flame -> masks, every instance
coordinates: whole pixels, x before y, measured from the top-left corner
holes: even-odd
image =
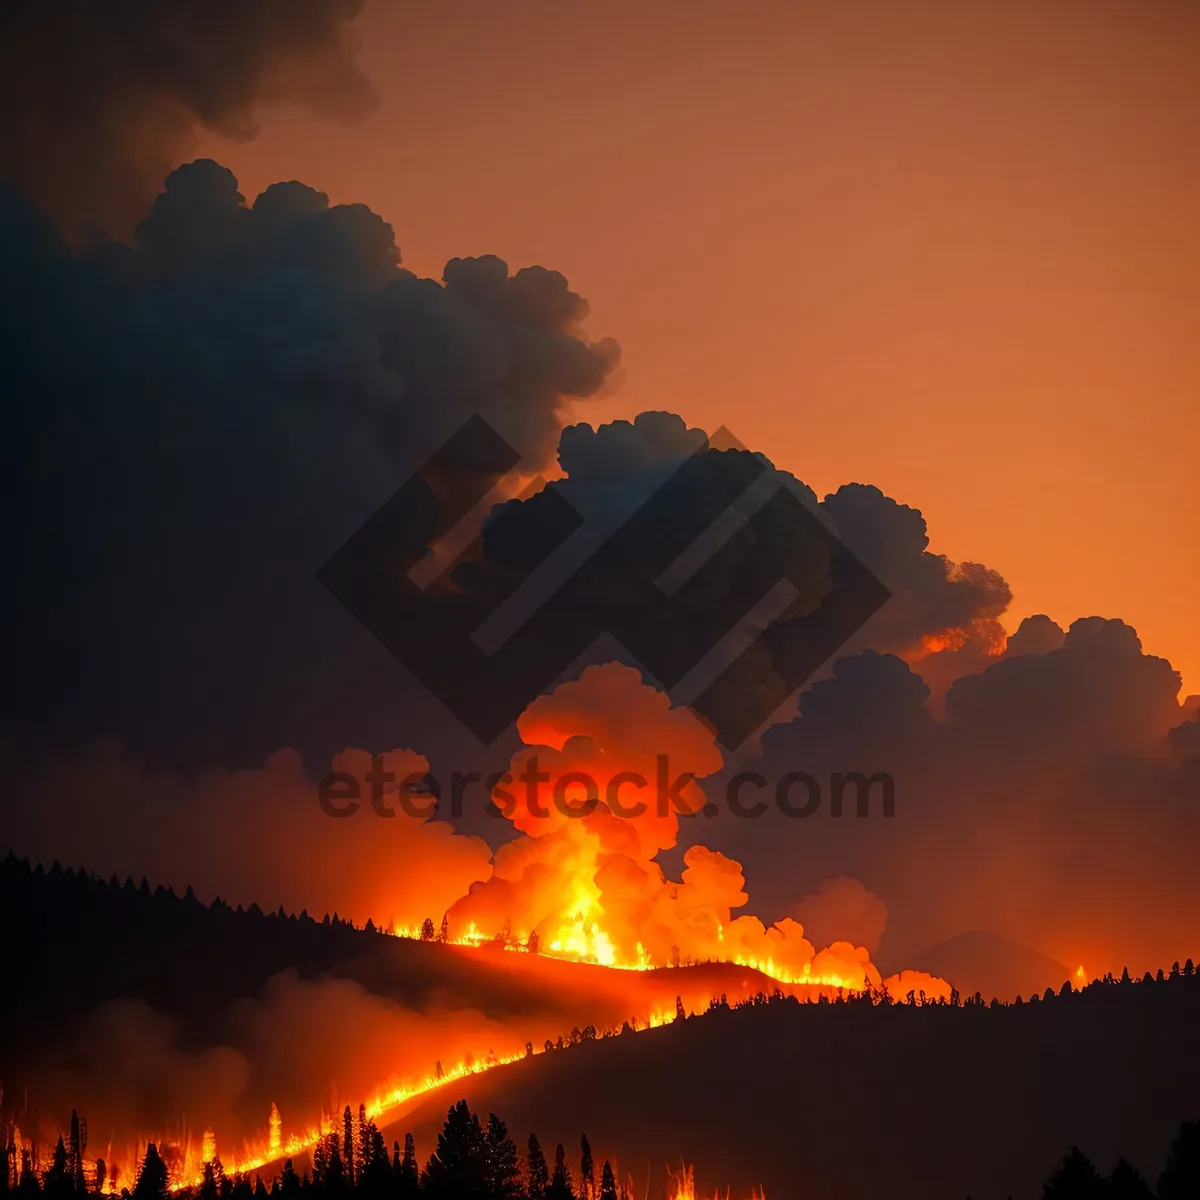
[[[679,1175],[671,1178],[671,1200],[696,1200],[696,1195],[694,1181],[694,1171],[692,1166],[683,1166]]]
[[[268,1120],[269,1136],[268,1152],[274,1160],[279,1158],[282,1144],[282,1125],[280,1116],[277,1106],[272,1103]]]
[[[752,915],[734,915],[748,901],[741,864],[700,844],[687,849],[681,879],[668,879],[656,857],[677,843],[680,813],[695,813],[707,800],[696,779],[716,773],[724,763],[712,731],[686,708],[672,708],[668,696],[644,684],[636,670],[614,663],[586,668],[580,677],[533,701],[517,723],[523,742],[492,798],[520,835],[495,852],[492,878],[475,885],[447,911],[451,941],[469,946],[498,941],[517,949],[509,931],[516,926],[531,931],[525,943],[547,955],[635,970],[720,960],[751,967],[784,984],[860,991],[884,985],[865,948],[840,941],[818,952],[795,920],[785,919],[768,926]]]
[[[886,989],[898,1000],[911,990],[931,1000],[950,998],[949,984],[914,971],[882,979],[866,948],[838,940],[819,951],[789,917],[768,926],[752,915],[734,915],[749,902],[740,862],[697,844],[686,850],[681,878],[669,879],[656,859],[679,839],[680,813],[695,813],[707,802],[697,780],[718,772],[724,763],[712,730],[685,708],[673,709],[667,695],[643,684],[638,672],[615,663],[586,669],[579,679],[535,700],[517,724],[523,743],[492,796],[518,834],[494,854],[493,873],[452,904],[442,922],[390,923],[395,936],[418,939],[433,926],[436,939],[469,948],[494,947],[640,972],[720,961],[754,970],[801,997]],[[324,1114],[304,1128],[285,1132],[278,1108],[272,1103],[265,1127],[253,1141],[223,1158],[226,1172],[243,1175],[308,1151],[341,1120]],[[470,1075],[526,1057],[523,1038],[518,1052],[466,1058],[426,1076],[383,1083],[365,1110],[371,1121],[384,1117],[410,1101]],[[197,1158],[190,1136],[155,1138],[175,1191],[201,1182],[205,1164],[217,1160],[216,1138],[206,1130]],[[675,1008],[659,1009],[657,995],[636,1015],[650,1029],[675,1021]],[[117,1157],[122,1180],[135,1177],[146,1141]],[[677,1180],[677,1200],[695,1200],[694,1180],[689,1168]],[[540,796],[516,782],[532,773],[540,782]],[[598,796],[580,796],[585,776]],[[105,1185],[118,1192],[115,1169]],[[620,791],[640,778],[643,785]]]
[[[669,1178],[669,1200],[698,1200],[698,1194],[695,1187],[694,1170],[691,1165],[682,1165],[679,1173],[675,1174],[668,1167]],[[755,1188],[749,1200],[767,1200],[765,1192]],[[714,1193],[714,1200],[721,1200],[720,1193]],[[729,1195],[727,1191],[726,1200]]]

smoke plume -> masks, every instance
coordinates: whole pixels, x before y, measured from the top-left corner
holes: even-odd
[[[14,184],[71,233],[89,225],[127,236],[169,171],[188,155],[199,127],[243,140],[255,136],[257,107],[264,102],[292,102],[339,121],[355,121],[375,104],[370,84],[355,62],[359,44],[352,25],[363,0],[223,0],[201,5],[178,0],[141,0],[115,7],[74,0],[11,0],[0,16],[0,178]]]

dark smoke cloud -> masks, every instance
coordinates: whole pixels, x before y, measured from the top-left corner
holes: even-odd
[[[240,139],[254,136],[259,102],[293,101],[338,121],[355,121],[375,104],[371,86],[354,62],[359,45],[351,24],[362,8],[362,0],[217,0],[203,4],[180,0],[142,0],[116,5],[79,0],[10,0],[0,11],[0,178],[18,186],[70,231],[92,222],[122,236],[130,232],[169,170],[188,155],[198,126]]]
[[[928,685],[900,658],[868,651],[836,662],[831,675],[800,696],[798,718],[769,730],[763,740],[763,774],[774,779],[789,771],[806,770],[822,783],[825,799],[819,814],[797,823],[772,812],[754,822],[723,819],[723,848],[743,862],[748,876],[766,881],[765,908],[789,905],[798,879],[811,883],[830,874],[851,876],[888,901],[889,920],[884,957],[900,958],[968,929],[987,929],[1098,970],[1127,961],[1140,971],[1192,955],[1200,941],[1200,889],[1187,850],[1200,836],[1200,727],[1179,704],[1180,677],[1166,660],[1145,654],[1135,631],[1123,622],[1092,617],[1075,622],[1054,649],[1053,624],[1043,617],[1027,621],[1017,645],[981,672],[960,678],[949,688],[943,720],[930,716]],[[868,820],[857,818],[852,790],[842,819],[830,816],[831,776],[836,771],[889,772],[895,780],[895,817],[884,819],[877,790]]]
[[[494,512],[484,531],[482,560],[470,563],[457,577],[464,591],[483,596],[521,577],[555,552],[569,531],[562,513],[578,514],[595,523],[624,520],[620,553],[595,555],[587,544],[579,551],[576,574],[548,601],[564,622],[614,631],[635,664],[648,668],[657,682],[674,690],[698,645],[714,645],[755,611],[755,605],[780,577],[794,582],[801,596],[773,621],[762,619],[758,638],[721,685],[709,716],[753,708],[757,712],[779,711],[802,680],[822,667],[824,655],[811,656],[815,624],[808,620],[839,585],[842,604],[855,603],[860,590],[846,587],[844,560],[820,535],[829,530],[888,587],[892,598],[846,642],[842,653],[865,647],[902,654],[918,662],[939,703],[953,679],[988,666],[1003,649],[1004,635],[998,619],[1012,595],[1000,574],[977,563],[956,564],[929,551],[924,517],[871,486],[848,484],[819,504],[813,491],[789,472],[776,470],[766,457],[738,447],[720,430],[712,439],[669,412],[647,412],[630,422],[567,427],[560,438],[559,464],[565,475],[528,499],[511,501]],[[665,602],[655,578],[689,544],[698,514],[730,511],[752,516]],[[755,507],[768,485],[791,493],[800,504]],[[631,612],[647,620],[653,635],[625,633]]]
[[[1025,618],[1015,632],[1007,640],[1005,652],[1007,657],[1012,658],[1026,654],[1044,654],[1062,647],[1066,637],[1065,631],[1049,617],[1040,614]]]
[[[440,442],[479,411],[537,466],[554,446],[569,398],[595,394],[617,360],[616,344],[590,342],[578,329],[587,307],[559,273],[538,267],[511,272],[498,258],[454,259],[441,283],[403,270],[390,225],[361,205],[330,206],[325,195],[296,182],[274,185],[247,205],[228,169],[204,160],[173,171],[129,246],[110,243],[71,253],[44,218],[11,192],[0,193],[0,247],[8,267],[0,284],[0,385],[8,401],[2,460],[7,506],[4,553],[17,586],[7,593],[4,717],[79,737],[109,733],[176,766],[253,762],[286,745],[326,758],[346,744],[395,745],[406,713],[428,710],[400,668],[317,583],[313,573]]]
[[[892,598],[846,649],[868,647],[900,655],[913,664],[933,690],[934,705],[939,711],[946,692],[956,678],[985,669],[1004,648],[1005,635],[998,619],[1012,600],[1011,590],[999,572],[974,562],[957,563],[929,551],[926,521],[919,511],[892,499],[873,486],[854,483],[845,485],[824,499],[823,508],[832,518],[844,542],[888,585]]]

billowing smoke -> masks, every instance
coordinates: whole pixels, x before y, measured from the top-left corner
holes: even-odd
[[[765,965],[795,981],[861,987],[865,976],[876,988],[882,982],[865,948],[840,940],[818,952],[799,923],[787,917],[767,927],[757,916],[733,914],[748,902],[741,865],[718,851],[696,844],[687,850],[680,881],[669,880],[656,858],[678,840],[680,813],[700,813],[706,800],[697,780],[717,773],[723,762],[712,731],[687,709],[672,708],[666,696],[642,683],[635,669],[612,664],[591,667],[530,706],[518,723],[524,743],[492,795],[521,835],[497,851],[493,876],[473,886],[449,911],[452,935],[475,929],[488,938],[508,931],[525,940],[532,934],[550,951],[585,956],[616,965],[660,964],[722,959]]]
[[[1178,704],[1180,678],[1166,660],[1145,654],[1134,630],[1120,621],[1086,617],[1064,632],[1043,616],[1026,622],[988,669],[962,677],[949,688],[943,720],[931,717],[928,686],[900,658],[868,651],[842,660],[800,697],[798,717],[764,736],[764,774],[802,769],[825,781],[833,771],[886,772],[895,780],[895,818],[832,817],[828,805],[798,825],[774,811],[755,822],[722,821],[721,835],[757,878],[767,905],[786,905],[795,894],[789,882],[773,869],[785,844],[791,870],[803,877],[837,872],[860,880],[888,901],[887,956],[904,956],[969,929],[983,929],[1029,944],[1088,970],[1152,969],[1192,953],[1200,936],[1195,874],[1181,849],[1200,835],[1200,724]]]
[[[363,0],[222,0],[201,6],[177,0],[139,0],[116,7],[75,0],[10,0],[0,13],[0,177],[15,185],[72,233],[92,224],[120,235],[129,234],[169,170],[189,154],[199,126],[243,140],[256,132],[256,108],[261,102],[292,101],[338,121],[356,121],[374,105],[370,84],[354,62],[359,45],[352,25]]]
[[[999,618],[1012,600],[1010,588],[999,573],[977,562],[955,563],[928,550],[927,524],[919,511],[891,499],[874,486],[848,483],[824,499],[823,508],[834,521],[839,534],[888,587],[892,597],[882,611],[843,649],[846,653],[865,646],[899,655],[915,667],[931,686],[937,707],[954,679],[985,668],[1003,651],[1006,639]]]
[[[429,707],[400,668],[315,580],[315,571],[392,493],[422,459],[478,411],[538,467],[552,451],[572,400],[600,390],[618,356],[612,341],[591,342],[580,328],[587,305],[558,272],[533,266],[513,272],[498,258],[453,259],[439,282],[403,270],[391,227],[362,205],[331,206],[324,195],[297,182],[276,184],[247,204],[229,170],[202,160],[174,170],[128,246],[107,244],[71,253],[44,218],[18,197],[0,188],[0,245],[7,266],[0,284],[0,387],[8,402],[3,450],[6,561],[22,586],[6,594],[3,718],[56,746],[105,733],[170,766],[256,761],[286,745],[321,763],[344,745],[393,745],[400,726]]]
[[[873,952],[877,950],[887,925],[887,909],[885,904],[864,887],[860,881],[844,877],[822,879],[817,890],[801,898],[790,911],[790,915],[803,925],[810,939],[819,944],[828,944],[836,940],[849,941]]]
[[[379,816],[365,782],[361,807],[342,818],[330,817],[319,802],[320,781],[309,777],[295,751],[282,750],[254,769],[210,770],[191,775],[152,770],[108,742],[91,744],[80,755],[45,762],[28,782],[5,830],[12,849],[34,860],[85,866],[103,877],[147,879],[151,887],[171,887],[180,895],[190,887],[206,905],[218,896],[230,904],[310,913],[318,919],[328,913],[389,928],[417,926],[429,914],[438,918],[471,883],[489,876],[491,851],[480,838],[457,835],[450,823],[422,818],[415,801],[406,809],[395,802],[401,781],[426,774],[428,762],[414,751],[396,750],[377,756],[379,769],[394,779],[380,786]],[[373,757],[364,751],[348,749],[333,757],[331,770],[364,782],[373,768]]]

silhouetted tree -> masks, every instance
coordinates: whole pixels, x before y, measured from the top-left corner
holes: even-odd
[[[686,1015],[681,997],[682,996],[677,995],[676,1000],[676,1012],[675,1019],[678,1021],[683,1021],[686,1019]]]
[[[618,1196],[615,1178],[610,1162],[605,1160],[602,1171],[599,1200],[618,1200]]]
[[[1152,1200],[1152,1193],[1147,1183],[1138,1171],[1122,1157],[1117,1162],[1108,1180],[1107,1194],[1111,1200]]]
[[[361,1137],[364,1147],[361,1180],[363,1194],[370,1200],[386,1200],[392,1190],[392,1171],[383,1137],[376,1127],[373,1121],[366,1120]]]
[[[1193,1200],[1200,1195],[1200,1122],[1183,1122],[1172,1145],[1165,1168],[1158,1181],[1158,1195],[1161,1200]]]
[[[586,1133],[581,1138],[580,1181],[580,1197],[584,1200],[595,1200],[595,1184],[593,1155]]]
[[[556,1149],[556,1161],[548,1194],[549,1200],[575,1200],[569,1167],[566,1162],[564,1147],[559,1143]]]
[[[427,917],[422,923],[420,931],[420,940],[424,942],[432,942],[435,937],[435,928],[431,918]]]
[[[73,1188],[73,1183],[68,1170],[68,1157],[62,1136],[60,1135],[51,1159],[51,1163],[42,1180],[42,1189],[45,1197],[60,1200],[71,1195]]]
[[[299,1194],[301,1187],[301,1182],[294,1168],[292,1159],[288,1158],[285,1163],[281,1174],[279,1192],[283,1200],[294,1200]]]
[[[545,1200],[549,1190],[550,1178],[546,1159],[535,1134],[531,1134],[529,1139],[526,1178],[526,1188],[528,1200]]]
[[[522,1193],[517,1148],[507,1132],[505,1124],[494,1113],[489,1115],[488,1123],[484,1138],[487,1195],[494,1200],[518,1200]]]
[[[437,938],[437,941],[444,944],[449,941],[449,934],[448,915],[444,915],[442,920]]]
[[[341,1156],[347,1182],[352,1188],[355,1181],[355,1155],[353,1115],[349,1104],[344,1109],[343,1122],[343,1140],[341,1150]]]
[[[168,1172],[165,1164],[158,1151],[155,1143],[149,1143],[132,1194],[135,1200],[159,1200],[167,1195]]]
[[[200,1200],[218,1200],[225,1190],[227,1182],[223,1168],[218,1157],[204,1164],[201,1185],[199,1191]]]
[[[1097,1200],[1104,1195],[1105,1186],[1090,1160],[1077,1147],[1073,1147],[1062,1163],[1046,1182],[1043,1193],[1044,1200]]]
[[[429,1159],[422,1177],[422,1191],[433,1197],[455,1200],[487,1196],[487,1167],[484,1134],[477,1117],[469,1111],[465,1100],[461,1100],[449,1110],[435,1152]]]
[[[412,1133],[406,1133],[403,1156],[398,1160],[396,1193],[400,1200],[413,1200],[419,1194],[419,1173],[415,1151],[415,1143]]]

